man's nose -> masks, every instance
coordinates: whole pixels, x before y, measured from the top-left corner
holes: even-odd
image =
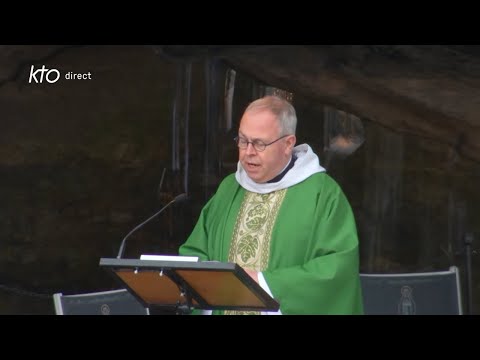
[[[256,152],[256,151],[252,143],[250,141],[248,144],[247,142],[246,154],[251,155],[251,154],[255,154]]]

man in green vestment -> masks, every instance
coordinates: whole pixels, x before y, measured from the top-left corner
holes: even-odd
[[[237,263],[268,293],[280,303],[280,310],[274,314],[363,314],[363,308],[359,276],[359,264],[358,241],[355,220],[349,203],[338,184],[320,166],[318,157],[307,144],[296,145],[296,111],[288,101],[274,96],[267,96],[250,103],[242,116],[236,140],[239,150],[239,160],[236,173],[227,176],[220,184],[215,194],[204,207],[191,234],[179,250],[180,255],[198,256],[202,261],[212,260]]]

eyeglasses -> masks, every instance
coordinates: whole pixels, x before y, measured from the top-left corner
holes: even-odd
[[[250,143],[252,144],[256,151],[261,152],[265,150],[267,146],[271,145],[276,142],[290,135],[288,134],[284,135],[277,139],[267,144],[260,140],[249,141],[246,139],[242,137],[238,136],[234,138],[234,140],[239,148],[244,149],[246,149]]]

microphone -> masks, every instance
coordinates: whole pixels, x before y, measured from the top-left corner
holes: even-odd
[[[161,209],[146,220],[131,230],[123,239],[121,243],[117,257],[117,259],[121,259],[123,255],[126,242],[127,238],[133,233],[144,225],[164,211],[164,210],[172,204],[176,202],[182,202],[187,199],[187,195],[186,193],[182,193],[182,194],[176,196],[173,200],[168,203]]]

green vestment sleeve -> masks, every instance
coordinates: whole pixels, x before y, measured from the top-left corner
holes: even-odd
[[[295,260],[287,265],[281,258],[282,252],[273,249],[268,268],[263,274],[273,295],[280,302],[282,314],[363,314],[363,309],[359,273],[358,239],[354,217],[348,201],[338,185],[327,174],[320,174],[310,177],[303,186],[289,189],[289,197],[284,203],[276,223],[283,221],[286,227],[275,239],[277,247],[286,252],[299,252]],[[296,206],[283,207],[291,201],[300,205]],[[315,194],[314,200],[307,199],[309,195]],[[310,189],[311,184],[316,189]],[[292,197],[298,198],[292,201]],[[303,261],[298,261],[303,257]]]

